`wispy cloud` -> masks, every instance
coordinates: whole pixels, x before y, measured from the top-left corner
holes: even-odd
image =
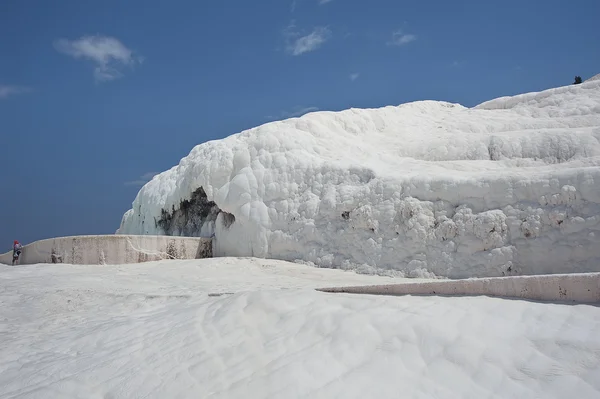
[[[144,185],[150,181],[157,173],[155,172],[149,172],[139,177],[139,179],[131,181],[125,182],[126,187],[127,186],[135,186],[140,187]]]
[[[334,0],[320,0],[318,1],[319,5],[321,5],[326,4]]]
[[[358,73],[353,73],[349,75],[350,80],[353,81],[357,80],[359,78],[360,74]]]
[[[315,50],[322,46],[331,36],[331,31],[325,27],[315,27],[311,33],[303,35],[298,31],[293,21],[283,32],[286,42],[286,51],[290,54],[296,56]]]
[[[32,91],[30,88],[26,87],[18,86],[4,85],[0,85],[0,99],[5,99],[9,97],[9,96],[27,93]]]
[[[97,35],[93,36],[84,36],[76,40],[59,39],[54,42],[54,46],[56,50],[64,54],[69,55],[77,59],[86,59],[91,61],[95,64],[94,75],[95,80],[99,82],[113,80],[122,77],[123,73],[119,70],[123,67],[132,67],[136,64],[143,62],[143,58],[136,55],[116,38],[106,36]]]
[[[299,117],[305,114],[312,112],[319,111],[319,108],[314,106],[307,107],[299,106],[295,106],[291,110],[281,111],[279,115],[269,115],[265,117],[268,120],[281,120],[290,118]]]
[[[405,34],[402,30],[398,30],[392,33],[392,39],[387,43],[388,45],[401,46],[405,45],[416,40],[417,36],[413,34]]]
[[[320,108],[314,106],[306,107],[300,107],[298,106],[293,108],[293,109],[289,111],[285,111],[281,112],[281,116],[284,118],[290,118],[297,117],[301,116],[310,112],[318,111],[319,109]]]

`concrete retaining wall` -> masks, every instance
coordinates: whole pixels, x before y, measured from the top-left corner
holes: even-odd
[[[585,273],[583,274],[570,274],[522,276],[458,280],[447,280],[428,282],[419,282],[389,285],[371,286],[339,287],[319,289],[319,291],[345,293],[385,295],[434,295],[489,296],[526,299],[533,300],[590,303],[600,303],[600,273]]]
[[[37,241],[24,246],[20,259],[19,264],[56,263],[83,264],[121,264],[136,263],[166,259],[192,259],[212,257],[212,240],[206,238],[188,237],[133,235],[100,235],[96,236],[81,236],[63,237]],[[12,264],[12,251],[0,256],[0,263]]]

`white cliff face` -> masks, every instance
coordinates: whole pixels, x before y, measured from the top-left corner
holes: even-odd
[[[583,271],[600,271],[600,80],[575,85],[493,100],[470,109],[445,102],[425,101],[378,109],[352,109],[340,112],[318,112],[283,121],[270,123],[226,138],[198,145],[175,167],[159,175],[140,190],[131,209],[124,215],[118,234],[215,235],[214,256],[251,256],[306,261],[321,266],[372,272],[402,273],[408,276],[437,276],[462,277]],[[206,198],[197,195],[201,186]],[[190,213],[190,201],[197,210]]]

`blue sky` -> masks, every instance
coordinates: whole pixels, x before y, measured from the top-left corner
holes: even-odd
[[[114,233],[141,185],[151,175],[176,165],[195,145],[273,120],[294,116],[308,110],[340,110],[350,107],[376,107],[424,99],[445,100],[471,106],[490,98],[570,84],[576,74],[587,78],[600,72],[599,0],[587,0],[423,1],[375,0],[156,1],[8,0],[0,2],[0,126],[3,153],[0,157],[0,177],[3,182],[0,212],[0,242],[9,248],[14,238],[24,242],[61,235]]]

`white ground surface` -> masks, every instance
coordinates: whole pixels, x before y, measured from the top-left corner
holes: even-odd
[[[124,216],[118,233],[133,234],[161,234],[161,210],[175,209],[199,187],[224,211],[236,216],[231,226],[224,222],[223,214],[199,228],[197,235],[215,235],[215,255],[263,257],[290,260],[300,259],[320,266],[367,271],[390,270],[411,276],[486,277],[512,275],[600,271],[600,79],[586,83],[491,100],[473,108],[437,101],[423,101],[375,109],[352,109],[339,112],[315,112],[302,117],[270,123],[218,140],[197,145],[177,166],[158,175],[140,190],[130,210]]]
[[[430,297],[383,297],[319,293],[312,288],[336,285],[384,284],[399,281],[395,279],[310,267],[269,260],[224,258],[187,261],[166,261],[134,265],[104,266],[39,265],[15,267],[0,266],[0,398],[21,398],[333,398],[596,398],[600,397],[600,308],[594,306],[553,304],[479,297],[450,298]]]

